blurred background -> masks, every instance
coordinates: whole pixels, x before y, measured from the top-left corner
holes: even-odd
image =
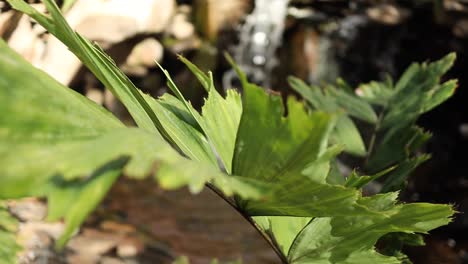
[[[452,51],[457,52],[457,61],[445,79],[459,78],[459,87],[454,97],[419,120],[420,125],[434,134],[424,151],[432,153],[432,159],[424,164],[413,174],[401,196],[403,200],[453,204],[459,212],[452,223],[426,236],[426,246],[404,249],[414,263],[468,263],[468,216],[462,213],[468,211],[468,103],[468,0],[416,0],[394,1],[364,0],[346,1],[320,0],[64,0],[59,2],[70,24],[84,36],[100,44],[140,89],[157,97],[167,91],[165,80],[154,61],[158,62],[169,71],[184,94],[195,106],[200,107],[203,102],[204,91],[178,59],[176,54],[182,54],[202,69],[213,71],[219,91],[239,84],[222,53],[228,52],[247,73],[250,79],[268,89],[280,92],[283,96],[295,95],[285,79],[291,74],[313,84],[332,82],[339,76],[355,87],[364,82],[384,79],[388,74],[396,80],[410,63],[437,59]],[[41,217],[46,211],[43,201],[28,199],[15,203],[14,209],[22,221],[21,238],[27,250],[20,259],[25,263],[170,263],[184,254],[194,263],[208,263],[214,256],[223,263],[242,259],[244,263],[277,263],[273,252],[252,227],[220,199],[208,191],[193,197],[187,191],[165,192],[146,182],[121,180],[79,233],[61,254],[54,252],[52,242],[60,226],[43,222]],[[13,48],[32,63],[67,85],[107,108],[130,125],[132,120],[125,109],[65,47],[30,19],[12,10],[5,1],[0,1],[0,35]],[[39,10],[45,10],[41,2],[29,0]]]

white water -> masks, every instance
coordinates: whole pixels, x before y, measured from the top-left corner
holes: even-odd
[[[272,69],[277,65],[278,61],[275,56],[275,52],[281,43],[289,0],[255,0],[255,6],[253,12],[247,16],[245,21],[240,30],[240,40],[239,45],[234,48],[234,59],[239,66],[246,72],[250,80],[266,88],[270,88],[271,82],[270,78]],[[223,84],[225,88],[231,88],[232,83],[235,78],[235,73],[231,70],[226,73],[223,79]]]

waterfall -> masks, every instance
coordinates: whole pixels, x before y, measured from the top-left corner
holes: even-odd
[[[255,0],[255,5],[252,13],[247,16],[243,25],[241,26],[239,36],[239,44],[233,48],[233,56],[235,61],[247,75],[250,81],[269,89],[271,85],[271,73],[273,68],[277,65],[278,61],[274,53],[281,43],[289,0]],[[232,84],[236,77],[235,72],[232,70],[226,72],[223,78],[223,84],[226,89],[231,88]]]

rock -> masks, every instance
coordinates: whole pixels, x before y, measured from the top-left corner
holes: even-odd
[[[467,139],[468,137],[468,123],[463,123],[459,125],[459,132],[464,139]]]
[[[142,242],[136,239],[132,238],[128,238],[124,240],[117,246],[117,254],[119,257],[126,258],[135,257],[139,254],[144,251],[144,246]]]
[[[121,120],[123,120],[124,123],[129,124],[132,122],[129,114],[125,107],[112,93],[109,89],[105,89],[104,92],[104,106],[108,109],[117,117]]]
[[[10,212],[17,217],[20,221],[38,221],[42,220],[46,217],[47,211],[46,205],[38,200],[34,198],[25,198],[27,199],[18,200],[10,202],[9,205]]]
[[[174,0],[141,0],[137,1],[119,0],[81,0],[76,3],[69,12],[67,16],[70,22],[75,25],[76,30],[86,37],[96,41],[111,43],[116,43],[140,33],[157,33],[163,31],[167,26],[174,12],[176,4]]]
[[[65,85],[68,85],[79,70],[82,64],[81,62],[66,46],[53,36],[49,36],[44,55],[39,66],[42,70],[46,71],[50,75],[59,82]]]
[[[95,264],[99,263],[99,256],[88,254],[73,254],[68,256],[67,255],[67,259],[66,263],[75,264]]]
[[[140,76],[144,75],[148,72],[146,68],[155,67],[156,65],[155,61],[160,62],[163,57],[164,49],[162,45],[158,41],[153,38],[147,38],[141,42],[136,45],[132,50],[127,58],[125,63],[121,68],[127,73]]]
[[[192,8],[191,6],[186,4],[181,4],[183,5],[179,5],[177,9],[177,13],[179,13],[187,15],[187,16],[191,14],[192,12]]]
[[[454,0],[444,0],[443,3],[443,7],[448,11],[457,11],[466,12],[467,9],[463,4],[458,1]]]
[[[19,230],[17,236],[18,242],[24,247],[28,249],[41,248],[46,248],[50,246],[52,242],[52,238],[57,239],[63,231],[64,227],[63,223],[54,223],[36,222],[32,222],[20,223]]]
[[[135,233],[136,231],[135,227],[134,227],[130,225],[116,222],[112,221],[105,221],[100,224],[100,228],[103,230],[117,233],[126,234]]]
[[[169,28],[168,32],[177,39],[181,40],[182,39],[186,39],[194,35],[195,31],[195,28],[193,24],[189,22],[186,14],[181,13],[174,16],[172,23]]]
[[[76,28],[78,32],[87,38],[103,43],[107,45],[110,43],[117,43],[122,41],[127,38],[137,34],[138,30],[138,25],[136,20],[129,17],[121,17],[117,16],[113,17],[109,16],[104,16],[100,15],[90,16],[88,17],[79,24]]]
[[[454,35],[461,38],[465,38],[468,37],[468,19],[459,19],[455,24],[452,29]]]
[[[125,262],[117,258],[110,257],[104,256],[106,257],[102,257],[99,263],[102,264],[125,264]]]
[[[9,37],[8,41],[8,45],[14,49],[18,53],[32,64],[35,66],[40,66],[42,61],[42,57],[45,51],[45,44],[41,40],[38,35],[35,34],[31,26],[30,20],[27,16],[23,16],[19,21],[14,30]]]
[[[117,235],[109,233],[106,233],[90,229],[84,229],[83,234],[76,237],[71,240],[68,245],[68,248],[81,255],[100,256],[105,254],[117,246],[117,245],[121,239],[121,237]]]
[[[86,91],[85,95],[91,100],[100,105],[102,105],[104,101],[104,95],[102,91],[98,89],[94,88],[88,88]]]
[[[383,4],[368,8],[366,13],[369,18],[377,22],[388,25],[395,25],[399,24],[409,17],[410,11],[407,9],[390,4]]]
[[[157,33],[162,31],[166,28],[172,17],[175,10],[175,0],[141,0],[137,1],[117,0],[81,0],[76,2],[65,16],[71,27],[75,29],[88,39],[99,42],[104,49],[112,45],[140,33]],[[64,85],[68,85],[81,67],[81,62],[59,41],[54,36],[49,36],[46,43],[37,36],[42,30],[32,28],[28,16],[23,16],[12,35],[8,44],[34,65],[40,68]]]

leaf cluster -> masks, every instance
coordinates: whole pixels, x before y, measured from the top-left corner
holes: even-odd
[[[74,234],[79,226],[102,199],[120,175],[137,178],[153,177],[163,188],[172,189],[186,186],[195,193],[207,185],[225,199],[249,221],[259,228],[284,263],[400,263],[401,256],[386,256],[374,250],[377,240],[388,233],[425,233],[450,221],[453,211],[450,206],[422,203],[398,205],[396,191],[363,198],[360,187],[388,171],[365,177],[355,175],[341,183],[332,168],[336,157],[342,150],[341,143],[347,151],[359,155],[365,155],[361,145],[345,138],[354,124],[348,116],[360,118],[367,122],[380,122],[383,128],[393,127],[392,122],[412,124],[413,100],[387,111],[383,118],[378,118],[370,104],[383,100],[380,88],[362,88],[367,103],[354,97],[351,93],[335,89],[331,95],[321,93],[319,100],[303,95],[317,110],[309,111],[302,102],[290,97],[285,104],[280,96],[268,93],[248,81],[244,73],[233,64],[241,80],[243,95],[230,89],[224,98],[215,88],[211,73],[204,73],[186,59],[180,58],[194,74],[208,93],[200,113],[188,102],[164,69],[172,95],[153,98],[137,89],[101,49],[72,30],[64,19],[54,1],[43,0],[50,15],[41,14],[22,0],[7,0],[14,8],[30,16],[64,43],[126,107],[138,126],[127,127],[102,107],[57,82],[25,61],[0,40],[0,199],[11,199],[29,196],[47,197],[50,220],[64,219],[67,228],[58,243],[59,248]],[[431,88],[449,65],[445,59],[427,66],[416,65],[391,91],[396,104],[404,102],[403,91],[411,92],[409,80],[421,86],[417,92],[421,100],[418,112],[430,110],[445,96]],[[423,84],[431,81],[432,86],[428,90]],[[434,75],[428,80],[425,70]],[[338,112],[342,108],[346,110],[344,115]]]
[[[371,174],[379,172],[391,166],[396,166],[396,170],[390,171],[383,184],[382,192],[396,191],[402,187],[407,177],[418,165],[427,160],[430,156],[426,154],[419,153],[419,149],[430,139],[431,135],[416,124],[417,119],[423,114],[431,110],[452,96],[457,86],[456,79],[440,83],[441,76],[452,66],[456,55],[452,53],[434,63],[413,63],[402,75],[396,84],[389,76],[386,81],[380,82],[375,81],[359,85],[358,89],[354,90],[340,78],[335,85],[329,84],[322,86],[310,86],[295,77],[290,77],[289,82],[292,88],[305,98],[310,108],[331,113],[341,112],[331,137],[332,142],[344,145],[345,152],[363,159],[361,166],[364,171]]]

